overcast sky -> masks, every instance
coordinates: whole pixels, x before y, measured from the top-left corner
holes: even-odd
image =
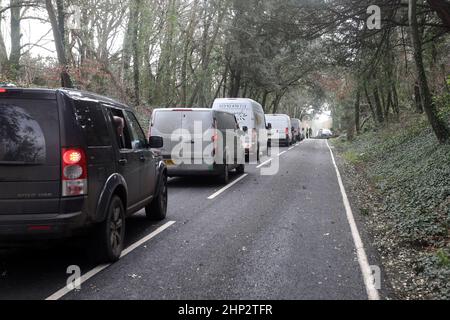
[[[26,14],[27,19],[24,19],[21,24],[22,32],[22,45],[36,43],[39,45],[32,48],[30,52],[32,56],[56,57],[55,49],[53,41],[53,36],[51,31],[51,27],[49,23],[44,23],[36,19],[30,19],[30,17],[34,17],[47,18],[44,12],[33,9],[34,10],[29,9]],[[9,54],[10,46],[10,25],[9,12],[6,12],[1,22],[1,30]],[[24,52],[28,51],[31,47],[25,47]]]

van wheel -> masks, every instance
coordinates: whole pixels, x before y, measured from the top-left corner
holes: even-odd
[[[153,199],[151,203],[145,208],[146,214],[147,219],[154,221],[160,221],[165,219],[167,214],[168,192],[167,177],[164,173],[160,182],[159,189],[159,193],[157,197]]]
[[[236,168],[236,172],[239,174],[241,174],[245,173],[245,166],[246,165],[242,164],[240,165]]]
[[[228,184],[229,182],[229,169],[228,164],[226,164],[222,166],[222,172],[219,177],[220,181],[224,184]]]
[[[103,262],[115,262],[119,260],[124,246],[125,228],[125,212],[123,204],[121,200],[118,196],[114,196],[110,202],[105,220],[99,225],[96,234],[95,232],[97,257]]]

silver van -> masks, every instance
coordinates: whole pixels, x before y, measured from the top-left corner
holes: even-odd
[[[214,175],[219,177],[224,184],[229,183],[229,171],[236,169],[240,173],[245,172],[245,151],[240,142],[244,132],[240,129],[235,116],[231,113],[206,109],[154,109],[152,116],[149,135],[162,136],[165,145],[160,151],[168,170],[168,177],[202,175]]]
[[[279,145],[291,146],[293,140],[291,119],[288,115],[284,114],[266,114],[266,120],[271,128],[270,136],[272,145],[277,142]]]
[[[252,99],[238,98],[219,98],[214,101],[213,110],[220,111],[230,112],[234,114],[240,126],[245,133],[245,136],[242,142],[246,152],[246,160],[249,161],[251,156],[252,156],[259,162],[262,155],[266,155],[268,152],[268,138],[267,125],[264,111],[261,105]]]

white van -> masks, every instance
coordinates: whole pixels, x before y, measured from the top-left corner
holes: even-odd
[[[267,125],[263,108],[260,104],[253,100],[241,98],[219,98],[221,99],[216,99],[213,105],[213,110],[224,111],[233,113],[235,115],[240,127],[246,134],[242,142],[246,152],[246,160],[249,161],[251,156],[256,157],[256,160],[259,162],[261,155],[266,155],[268,152],[268,138]]]
[[[184,109],[154,109],[151,120],[149,135],[162,137],[164,141],[163,147],[160,151],[167,167],[169,177],[200,175],[215,175],[221,177],[222,183],[229,183],[228,172],[233,169],[242,174],[245,170],[245,152],[240,142],[244,133],[240,129],[234,114],[207,109]]]
[[[271,143],[278,142],[278,146],[279,145],[291,146],[293,140],[292,133],[292,128],[291,119],[288,115],[284,114],[270,114],[266,116],[266,120],[269,126],[271,127],[270,134]]]

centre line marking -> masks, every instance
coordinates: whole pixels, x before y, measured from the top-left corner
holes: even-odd
[[[160,227],[142,239],[133,244],[123,251],[121,255],[121,259],[127,255],[142,245],[158,235],[177,222],[173,221],[170,221]],[[113,264],[103,264],[96,267],[85,274],[80,278],[80,285],[82,284],[94,276],[107,268]],[[58,300],[60,299],[72,291],[74,289],[70,289],[66,286],[65,286],[44,300]]]
[[[284,151],[280,153],[277,155],[280,156],[286,153],[288,151]]]
[[[287,150],[290,151],[296,147],[292,147]]]
[[[350,203],[348,199],[342,179],[332,150],[327,140],[327,145],[331,155],[333,165],[334,165],[344,205],[346,212],[348,222],[350,226],[351,232],[356,250],[358,260],[363,277],[367,293],[369,300],[380,300],[380,297],[378,291],[375,286],[375,280],[370,266],[368,260],[360,234],[354,217]]]
[[[234,181],[224,187],[209,197],[208,196],[208,200],[212,200],[214,199],[233,186],[248,176],[248,174],[245,174],[241,176]]]
[[[268,160],[262,163],[256,167],[258,169],[264,166],[273,161],[272,157],[271,159]]]

